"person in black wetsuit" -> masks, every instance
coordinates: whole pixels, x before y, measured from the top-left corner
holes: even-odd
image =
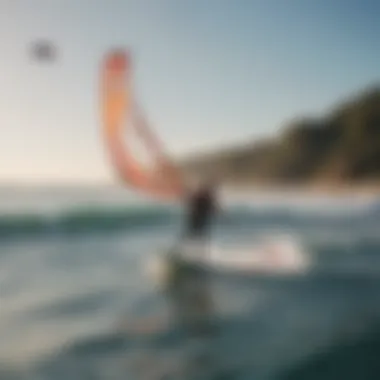
[[[187,201],[187,211],[184,234],[185,239],[194,240],[205,240],[209,235],[210,231],[217,209],[215,185],[211,183],[206,183],[191,193]]]
[[[214,304],[209,282],[207,271],[203,271],[202,267],[195,260],[195,265],[191,265],[191,261],[177,267],[175,287],[176,296],[177,314],[188,332],[194,337],[198,339],[206,338],[215,333],[214,314]],[[192,258],[206,258],[209,251],[207,247],[212,226],[219,208],[217,202],[216,183],[209,181],[189,192],[185,204],[186,209],[185,222],[183,234],[184,243],[190,243],[190,248],[194,242],[196,246],[200,243],[200,250],[190,251]],[[201,359],[208,360],[208,353],[206,352],[206,357]]]

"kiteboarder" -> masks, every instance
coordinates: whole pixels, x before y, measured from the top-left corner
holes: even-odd
[[[203,241],[209,237],[210,230],[217,210],[216,189],[215,183],[209,181],[203,183],[190,193],[185,201],[186,203],[186,215],[184,235],[185,239],[199,241]]]

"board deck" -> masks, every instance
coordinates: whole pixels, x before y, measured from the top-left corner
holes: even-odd
[[[165,281],[173,272],[178,273],[179,268],[184,273],[186,271],[205,268],[207,271],[216,272],[251,274],[259,273],[288,275],[295,274],[303,274],[310,268],[310,259],[308,254],[302,249],[300,245],[293,242],[273,240],[250,246],[233,246],[229,247],[217,246],[208,246],[191,243],[176,247],[173,249],[163,253],[157,253],[150,258],[145,269],[152,276],[160,281]]]

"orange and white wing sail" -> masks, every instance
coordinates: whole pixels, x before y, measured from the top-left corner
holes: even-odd
[[[107,54],[102,66],[101,85],[102,119],[106,144],[113,164],[119,176],[129,185],[136,189],[150,194],[154,196],[169,198],[176,198],[181,195],[183,186],[180,174],[163,151],[162,145],[150,129],[146,119],[134,100],[132,96],[132,69],[129,55],[123,51],[116,51]],[[153,168],[148,168],[138,161],[131,147],[131,141],[124,142],[124,133],[132,131],[133,128],[152,157],[154,163]]]

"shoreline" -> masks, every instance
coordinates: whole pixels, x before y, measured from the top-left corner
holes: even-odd
[[[251,195],[255,193],[270,195],[279,194],[293,196],[322,196],[335,197],[346,196],[350,197],[355,196],[361,196],[380,199],[380,182],[368,183],[344,184],[321,183],[317,184],[289,185],[257,182],[253,182],[248,184],[244,184],[226,185],[225,188],[226,191],[238,194]]]
[[[222,191],[235,194],[251,196],[254,194],[266,195],[313,196],[326,196],[330,197],[351,196],[362,196],[380,199],[380,181],[367,182],[346,184],[342,183],[312,183],[299,185],[293,184],[279,184],[261,181],[226,183],[221,182]],[[133,189],[130,189],[122,184],[118,183],[94,184],[79,183],[41,184],[36,184],[30,185],[20,184],[0,183],[0,190],[6,191],[13,190],[29,191],[48,190],[79,190],[83,191],[88,190],[90,191],[95,190],[118,190],[122,192],[134,193]]]

